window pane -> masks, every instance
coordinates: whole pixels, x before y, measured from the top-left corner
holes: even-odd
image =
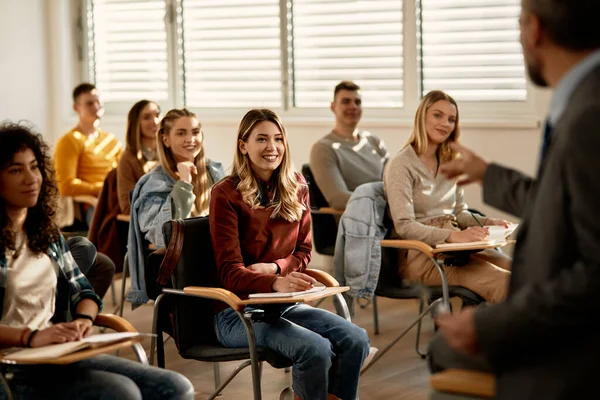
[[[524,101],[526,97],[526,81],[521,50],[518,40],[519,33],[518,18],[520,10],[520,0],[421,0],[422,10],[422,66],[423,89],[425,93],[437,89],[446,91],[458,100],[469,101]]]
[[[331,102],[335,85],[342,80],[352,80],[361,86],[364,107],[401,107],[403,103],[403,61],[402,0],[293,0],[291,32],[293,47],[291,53],[294,80],[293,84],[294,106],[299,107],[325,107]]]
[[[282,102],[281,77],[279,0],[183,0],[183,59],[185,74],[185,87],[186,105],[190,107],[280,107]]]
[[[165,7],[163,0],[90,0],[88,12],[88,26],[89,70],[90,80],[95,82],[102,94],[103,102],[134,102],[146,98],[155,101],[167,100],[169,96],[168,79],[167,38],[164,21]]]

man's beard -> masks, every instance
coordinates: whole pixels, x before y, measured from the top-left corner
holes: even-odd
[[[539,62],[531,62],[525,59],[526,70],[529,77],[533,84],[540,87],[548,87],[548,83],[543,76],[541,71],[542,69]]]

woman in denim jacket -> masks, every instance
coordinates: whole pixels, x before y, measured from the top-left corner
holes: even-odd
[[[40,136],[21,125],[6,123],[0,125],[0,223],[2,231],[0,238],[0,347],[36,347],[79,340],[91,333],[93,322],[103,304],[77,266],[54,221],[57,191],[47,147]],[[11,391],[21,399],[102,398],[108,396],[121,399],[193,399],[193,387],[187,379],[178,373],[162,370],[129,360],[106,355],[101,355],[64,366],[45,365],[17,366],[12,367]],[[58,299],[68,299],[74,320],[67,322],[69,305]],[[0,399],[9,397],[4,386],[0,386]]]
[[[157,149],[160,164],[139,180],[134,190],[131,203],[131,216],[128,241],[128,260],[131,276],[131,288],[126,298],[136,306],[145,303],[149,300],[146,289],[144,265],[145,259],[144,255],[149,243],[158,248],[166,247],[161,233],[163,224],[171,220],[207,215],[211,188],[217,182],[223,178],[225,174],[221,164],[205,158],[203,136],[199,122],[195,115],[186,109],[173,109],[168,112],[161,121],[157,138]]]

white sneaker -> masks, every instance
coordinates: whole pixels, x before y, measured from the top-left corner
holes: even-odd
[[[362,365],[361,370],[362,371],[372,362],[375,357],[375,356],[379,350],[375,347],[370,347],[368,356],[366,358]]]

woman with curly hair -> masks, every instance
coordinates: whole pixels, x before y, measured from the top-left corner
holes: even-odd
[[[36,347],[78,340],[90,334],[93,322],[103,304],[77,266],[55,223],[57,189],[47,147],[40,135],[20,124],[4,123],[0,127],[0,225],[2,232],[0,239],[0,347]],[[64,366],[37,365],[13,367],[13,377],[10,384],[12,391],[21,399],[46,398],[53,399],[76,398],[100,398],[107,396],[123,399],[193,399],[193,388],[186,378],[174,372],[161,370],[128,360],[106,355],[102,355]],[[0,386],[0,398],[8,397],[4,387]],[[69,309],[73,312],[73,320],[68,323]],[[70,299],[70,304],[64,304],[58,299]]]
[[[311,288],[316,281],[311,277],[303,273],[311,259],[312,246],[310,233],[311,225],[308,189],[305,181],[293,168],[285,130],[276,114],[269,109],[253,109],[245,115],[240,124],[232,174],[216,185],[212,191],[209,210],[210,232],[218,271],[223,287],[245,299],[252,293],[301,291]],[[303,304],[285,305],[280,310],[280,317],[274,321],[253,323],[257,345],[280,354],[293,362],[293,388],[296,400],[357,399],[360,368],[369,353],[369,339],[365,330],[330,312]],[[232,309],[219,302],[215,310],[215,332],[220,343],[230,348],[247,347],[248,341],[241,321]]]

